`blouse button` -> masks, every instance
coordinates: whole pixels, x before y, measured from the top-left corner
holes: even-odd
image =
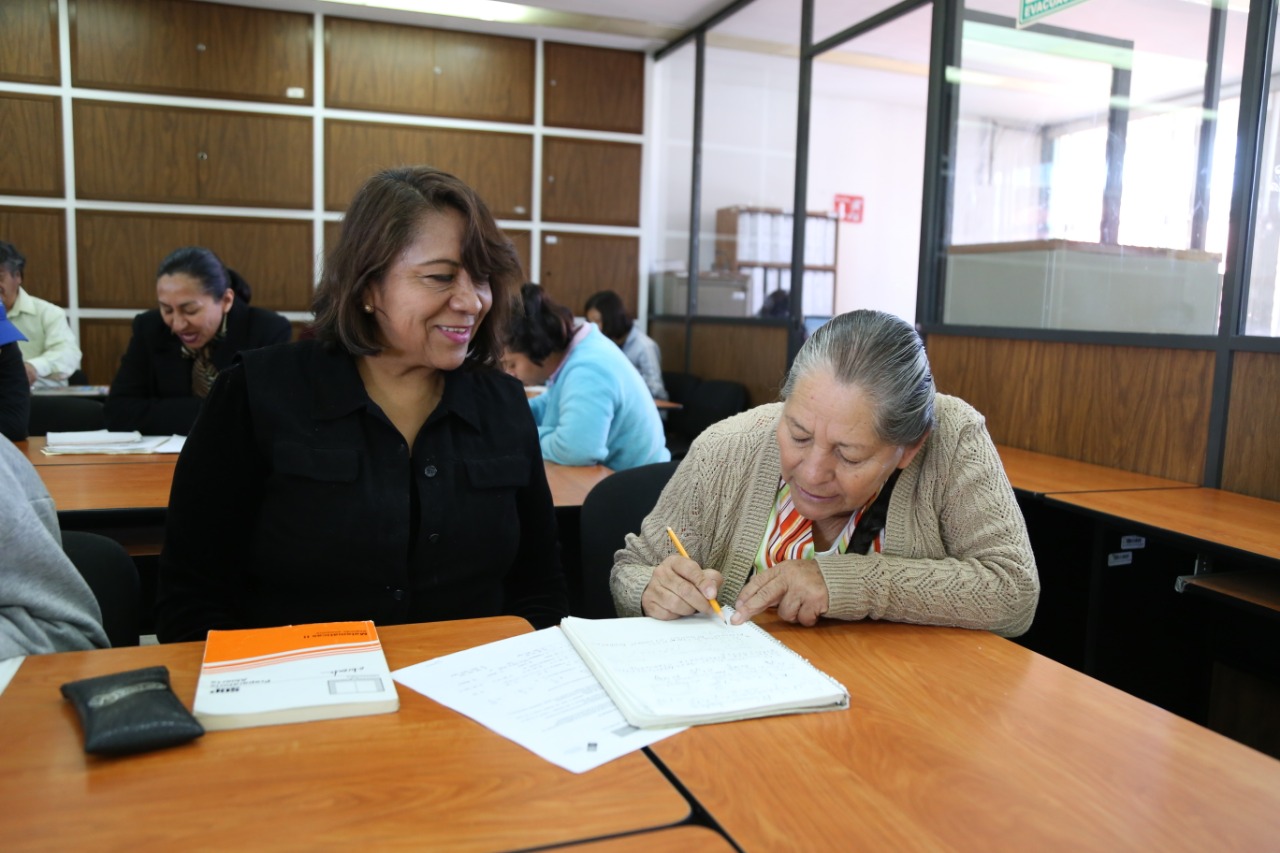
[[[424,469],[424,475],[429,478],[433,477],[437,474],[437,470],[436,466],[432,465],[427,465]]]

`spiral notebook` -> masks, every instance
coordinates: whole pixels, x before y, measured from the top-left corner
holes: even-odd
[[[694,725],[782,714],[848,709],[850,696],[843,686],[752,622],[732,627],[714,617],[691,616],[669,622],[643,617],[593,620],[567,616],[559,626],[631,726],[642,728]]]

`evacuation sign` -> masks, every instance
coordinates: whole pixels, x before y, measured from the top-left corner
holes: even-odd
[[[834,206],[835,212],[842,222],[859,223],[863,222],[864,204],[864,198],[860,196],[836,194],[834,198]]]
[[[1019,0],[1019,9],[1017,26],[1022,27],[1035,22],[1051,14],[1084,2],[1084,0]]]

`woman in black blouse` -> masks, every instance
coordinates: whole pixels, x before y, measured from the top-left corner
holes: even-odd
[[[218,372],[228,367],[239,352],[288,341],[291,333],[287,319],[272,311],[249,307],[250,287],[238,273],[224,266],[215,253],[203,247],[183,247],[172,252],[159,266],[156,284],[158,307],[134,317],[132,337],[110,389],[104,412],[107,428],[115,430],[136,430],[149,435],[188,434]]]
[[[239,363],[221,373],[177,464],[160,567],[157,624],[163,641],[202,639],[207,630],[365,618],[384,624],[516,614],[543,628],[567,613],[567,594],[558,556],[554,512],[533,420],[522,387],[499,369],[499,337],[521,279],[518,257],[475,192],[451,175],[425,167],[391,169],[370,179],[353,200],[316,292],[314,339],[244,354]]]

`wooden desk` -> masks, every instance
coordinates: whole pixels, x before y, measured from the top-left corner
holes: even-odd
[[[167,506],[176,460],[171,454],[166,461],[139,462],[116,464],[87,463],[74,465],[47,465],[37,469],[43,482],[53,498],[61,518],[66,513],[106,510],[164,510]]]
[[[722,836],[714,830],[702,826],[687,825],[646,832],[554,849],[563,850],[567,853],[653,853],[657,851],[664,853],[734,853],[734,847]]]
[[[580,507],[587,494],[596,484],[612,474],[612,470],[602,465],[584,466],[565,466],[543,460],[554,504],[557,508]]]
[[[176,694],[188,705],[192,700],[203,644],[186,643],[33,657],[25,661],[0,700],[0,728],[7,744],[0,752],[0,796],[5,816],[0,823],[0,849],[94,849],[341,850],[438,849],[456,851],[510,850],[575,841],[671,825],[689,816],[689,804],[643,753],[637,752],[580,776],[564,771],[466,718],[400,685],[401,710],[394,714],[210,733],[185,746],[113,760],[85,756],[75,713],[59,694],[60,683],[156,663],[169,666]],[[388,661],[394,668],[530,630],[523,620],[504,618],[381,628]]]
[[[786,625],[771,617],[756,620],[851,691],[851,710],[698,727],[649,747],[739,846],[746,850],[820,849],[867,850],[1274,850],[1280,818],[1280,762],[986,632],[884,623],[826,623],[813,630]]]
[[[1047,499],[1048,504],[1059,504],[1150,527],[1175,536],[1187,537],[1220,549],[1231,549],[1280,560],[1280,503],[1214,489],[1191,488],[1129,492],[1091,492],[1075,494],[1050,494]]]
[[[1037,495],[1063,493],[1127,490],[1176,489],[1194,489],[1195,484],[1134,473],[1036,452],[1003,446],[996,446],[1010,482],[1015,489]]]

